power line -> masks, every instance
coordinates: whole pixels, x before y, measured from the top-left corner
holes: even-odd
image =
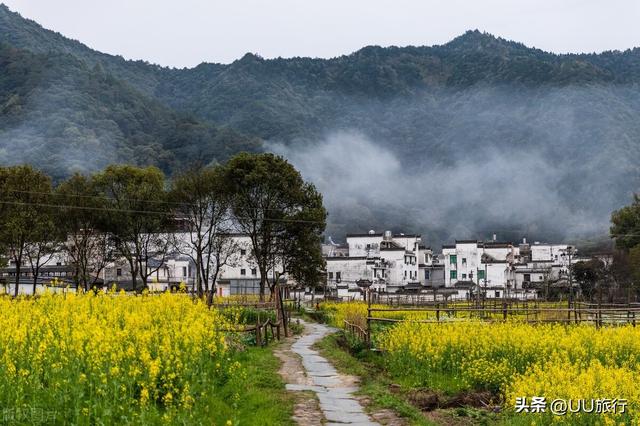
[[[102,207],[80,206],[57,204],[30,202],[11,201],[5,200],[0,200],[0,204],[8,204],[26,206],[33,206],[53,208],[70,209],[74,209],[94,211],[123,212],[124,213],[148,214],[167,215],[172,215],[172,212],[147,210],[139,210],[116,208]],[[300,223],[321,224],[325,222],[299,219],[287,219],[265,218],[261,218],[257,221],[292,223]],[[244,220],[253,220],[249,217],[235,216],[236,218]]]
[[[118,198],[101,195],[71,194],[62,194],[54,192],[49,192],[31,191],[10,189],[6,191],[9,192],[36,195],[51,196],[73,198],[78,198],[99,199],[107,201],[123,201],[143,203],[167,204],[179,206],[197,206],[197,204],[193,203],[162,200],[152,200],[129,198]],[[262,208],[247,208],[247,210],[262,211],[280,211],[280,209]]]

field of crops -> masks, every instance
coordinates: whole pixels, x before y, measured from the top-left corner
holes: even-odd
[[[466,301],[428,306],[429,311],[416,307],[395,308],[381,304],[373,304],[369,306],[373,318],[389,319],[394,320],[451,321],[475,319],[480,316],[487,320],[501,320],[503,316],[503,307],[500,301],[476,308]],[[367,304],[360,302],[328,302],[321,305],[321,309],[330,323],[337,327],[342,327],[345,321],[364,327],[366,323],[368,308]],[[547,321],[567,318],[566,309],[566,302],[544,302],[540,303],[530,303],[527,307],[521,306],[508,306],[508,318],[520,320],[536,320]]]
[[[237,407],[251,398],[246,392],[249,366],[238,361],[253,355],[249,350],[239,356],[234,348],[243,343],[221,331],[237,327],[236,321],[244,314],[240,309],[217,311],[182,294],[137,295],[92,292],[82,295],[54,295],[46,293],[38,298],[0,298],[0,407],[4,418],[18,423],[111,424],[120,422],[128,424],[236,424]],[[263,403],[273,405],[266,396]]]
[[[637,385],[637,378],[640,373],[640,329],[630,326],[596,328],[591,325],[535,324],[513,321],[490,323],[472,320],[435,323],[399,322],[377,330],[373,337],[374,345],[381,350],[385,367],[391,376],[408,387],[435,389],[450,393],[468,391],[489,390],[495,395],[496,403],[501,404],[507,416],[521,416],[529,422],[570,421],[574,424],[632,422],[640,413],[640,389]],[[578,414],[556,417],[549,412],[523,415],[513,413],[517,397],[545,397],[547,401],[562,399],[574,401],[611,398],[625,399],[629,402],[624,414]],[[363,322],[362,311],[366,314],[366,305],[353,303],[327,305],[326,312],[337,326],[343,319]],[[390,312],[394,318],[398,318],[399,312]],[[412,319],[411,313],[404,319]]]

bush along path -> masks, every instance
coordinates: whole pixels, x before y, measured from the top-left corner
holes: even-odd
[[[307,399],[307,403],[297,403],[294,418],[300,425],[317,425],[322,424],[324,419],[327,425],[380,425],[370,419],[364,411],[363,407],[353,394],[358,391],[357,382],[355,378],[341,374],[334,368],[332,364],[311,347],[325,336],[338,330],[322,324],[312,323],[305,323],[305,332],[291,346],[290,350],[286,349],[279,350],[275,353],[283,362],[281,373],[287,383],[286,388],[291,391],[314,393],[319,403]]]

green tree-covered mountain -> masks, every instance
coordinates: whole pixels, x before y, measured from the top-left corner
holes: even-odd
[[[93,51],[77,43],[78,51],[65,48],[67,40],[43,29],[33,22],[24,20],[1,5],[0,16],[2,37],[0,41],[0,162],[4,164],[27,162],[37,165],[59,179],[74,171],[96,170],[114,162],[126,162],[157,165],[169,173],[189,161],[207,162],[224,160],[239,150],[256,150],[260,147],[258,139],[243,136],[225,126],[218,126],[196,118],[187,112],[176,111],[113,72],[108,71],[109,61],[90,61],[80,53],[87,52],[90,57]],[[13,38],[22,31],[33,35],[31,47],[19,42]],[[95,57],[105,56],[95,52]]]
[[[1,161],[42,161],[62,175],[73,168],[88,169],[114,160],[158,164],[170,171],[191,160],[212,161],[246,149],[260,149],[257,140],[264,140],[266,148],[285,154],[324,191],[330,212],[330,231],[367,230],[370,226],[433,231],[439,238],[484,236],[491,231],[513,238],[527,233],[557,239],[568,234],[604,234],[609,211],[626,203],[640,182],[640,49],[596,54],[556,55],[472,30],[444,45],[428,47],[366,47],[350,55],[329,59],[295,58],[266,60],[252,53],[228,65],[204,63],[192,69],[172,69],[97,52],[76,41],[50,31],[0,6],[0,133]]]

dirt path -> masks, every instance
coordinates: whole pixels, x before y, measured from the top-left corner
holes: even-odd
[[[359,401],[353,394],[358,390],[356,378],[338,373],[331,363],[311,348],[315,343],[335,330],[322,324],[306,323],[304,334],[289,345],[278,349],[275,353],[283,362],[280,373],[286,382],[288,390],[303,392],[303,397],[299,398],[295,408],[294,419],[301,425],[346,425],[367,425],[371,426],[380,425],[368,417]],[[310,398],[309,392],[315,394],[316,398]]]

